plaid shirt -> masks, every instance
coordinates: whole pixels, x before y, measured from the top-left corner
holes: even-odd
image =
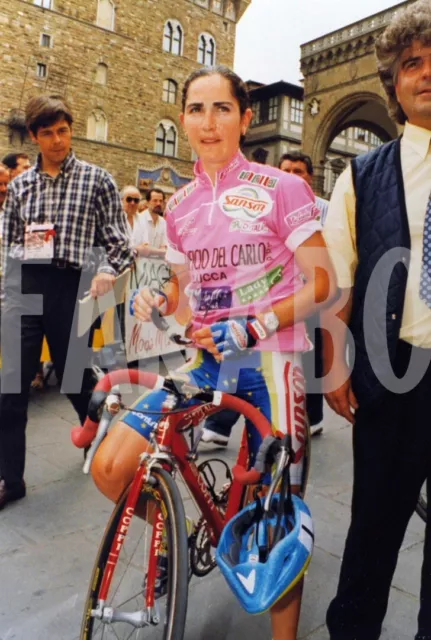
[[[93,247],[102,247],[106,253],[106,257],[97,270],[116,274],[124,270],[133,260],[127,234],[124,215],[118,191],[112,178],[103,168],[78,160],[71,151],[63,164],[61,172],[54,178],[42,172],[40,155],[36,165],[10,182],[4,209],[2,246],[5,272],[5,262],[8,257],[23,259],[25,226],[30,223],[53,223],[56,229],[54,256],[55,260],[62,260],[76,268],[84,267],[88,262]]]

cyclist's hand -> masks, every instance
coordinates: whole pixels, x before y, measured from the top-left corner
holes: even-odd
[[[339,415],[345,418],[349,423],[354,424],[355,420],[355,411],[360,408],[351,386],[351,381],[347,367],[345,363],[341,363],[337,365],[334,363],[330,372],[325,379],[325,387],[327,390],[324,395],[327,402],[332,409]]]
[[[160,295],[154,295],[149,288],[145,288],[140,291],[136,291],[133,295],[131,301],[131,312],[135,315],[137,319],[143,322],[147,322],[151,320],[151,316],[153,308],[158,308],[162,311],[161,307],[166,302],[166,298]]]
[[[254,347],[257,342],[256,338],[252,335],[248,326],[249,321],[245,318],[237,318],[234,320],[222,321],[214,323],[210,326],[199,330],[195,332],[192,337],[198,344],[213,354],[218,361],[229,358],[241,353],[247,349]]]

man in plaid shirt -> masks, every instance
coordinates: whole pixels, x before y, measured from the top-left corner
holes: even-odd
[[[35,166],[10,183],[4,210],[3,229],[3,264],[5,296],[2,324],[2,361],[0,411],[0,509],[10,502],[24,497],[25,433],[30,384],[38,368],[43,337],[46,335],[58,379],[83,423],[85,418],[93,383],[91,372],[87,368],[89,335],[77,339],[75,306],[78,300],[88,288],[93,297],[101,296],[112,288],[116,276],[133,261],[120,200],[114,180],[105,170],[77,159],[71,149],[73,116],[67,103],[59,96],[39,96],[30,100],[26,109],[26,122],[32,141],[38,145],[40,153]],[[93,250],[96,246],[103,255],[96,273],[90,268]]]

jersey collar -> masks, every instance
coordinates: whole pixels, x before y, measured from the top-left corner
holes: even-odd
[[[222,182],[234,172],[248,163],[247,160],[240,150],[233,157],[229,163],[224,167],[217,172],[217,183]],[[195,176],[200,180],[206,182],[211,182],[208,174],[204,171],[201,160],[198,160],[195,165],[194,170]]]

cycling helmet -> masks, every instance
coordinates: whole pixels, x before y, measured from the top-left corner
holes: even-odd
[[[313,522],[308,507],[299,497],[292,495],[280,500],[280,494],[274,494],[268,512],[263,512],[264,498],[250,504],[230,520],[224,528],[216,552],[217,563],[226,580],[243,607],[248,613],[257,614],[265,612],[298,583],[304,574],[311,559],[314,540]]]

